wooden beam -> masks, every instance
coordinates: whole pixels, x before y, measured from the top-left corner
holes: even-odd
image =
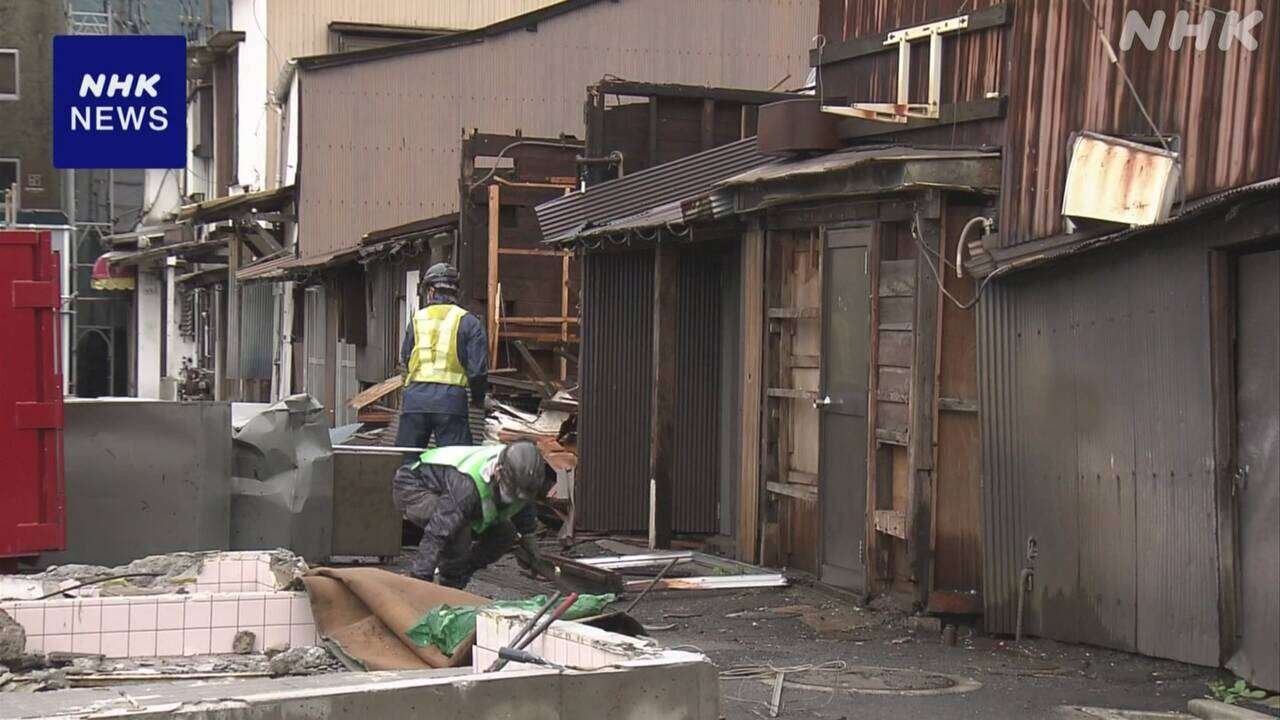
[[[759,518],[760,476],[762,451],[761,412],[763,393],[764,323],[763,313],[764,297],[764,231],[756,221],[744,234],[741,249],[741,300],[739,304],[742,309],[741,366],[741,467],[739,475],[737,537],[738,559],[747,562],[757,562]]]
[[[490,368],[496,368],[498,361],[498,342],[499,328],[498,317],[499,263],[500,185],[494,184],[489,186],[488,220],[487,311]]]
[[[674,507],[674,492],[676,385],[676,328],[678,297],[678,259],[676,250],[669,245],[661,244],[654,249],[653,333],[650,464],[650,547],[667,549],[671,547]]]
[[[923,256],[926,250],[921,249],[916,256],[916,294],[908,430],[908,494],[907,527],[908,555],[919,603],[926,604],[931,586],[932,552],[932,530],[934,432],[936,381],[937,313],[940,292]],[[939,220],[921,219],[918,225],[921,243],[932,252],[941,253],[941,229]]]
[[[655,96],[650,98],[648,105],[648,131],[647,143],[648,163],[647,167],[652,167],[659,164],[658,156],[659,148],[659,98]]]
[[[1219,662],[1224,663],[1234,654],[1238,629],[1237,623],[1238,581],[1237,560],[1238,506],[1235,480],[1237,449],[1235,353],[1236,318],[1234,256],[1226,252],[1214,251],[1209,254],[1209,272],[1211,389],[1213,405],[1214,438],[1213,442],[1214,482],[1219,500],[1216,504],[1218,533],[1217,538],[1219,565],[1218,594],[1219,628]]]
[[[798,95],[791,93],[730,88],[719,88],[691,85],[667,84],[620,80],[603,80],[593,88],[601,95],[607,94],[638,97],[661,98],[710,99],[719,101],[753,105],[765,104],[798,97]]]
[[[820,317],[820,308],[816,307],[775,307],[768,309],[767,317],[771,319],[815,319]]]
[[[526,248],[499,248],[497,252],[501,255],[542,256],[568,256],[573,253],[570,251],[546,249]]]
[[[904,511],[886,510],[874,510],[874,526],[876,531],[885,534],[901,539],[906,539],[906,515]]]
[[[768,482],[766,488],[769,493],[781,495],[809,501],[817,501],[818,493],[816,487],[807,485],[799,485],[787,483]]]
[[[569,334],[569,316],[570,264],[570,256],[567,252],[562,258],[561,279],[561,315],[563,319],[561,323],[561,340],[567,342]],[[562,382],[566,381],[568,376],[568,366],[566,358],[560,356],[559,360],[560,378]],[[578,321],[575,317],[573,321]]]
[[[704,151],[714,147],[715,113],[715,100],[710,98],[704,98],[702,104],[700,128],[700,149]]]
[[[853,59],[897,50],[897,44],[886,44],[889,32],[863,36],[837,42],[828,42],[820,49],[810,49],[810,67],[816,67],[829,65]],[[967,13],[968,25],[964,28],[954,34],[962,34],[1005,25],[1011,21],[1013,12],[1009,4],[1002,4]]]
[[[965,122],[985,120],[994,120],[1002,118],[1007,114],[1008,96],[1003,95],[998,97],[942,104],[939,109],[939,117],[935,119],[909,117],[906,123],[894,123],[856,118],[844,118],[837,122],[837,135],[843,139],[856,139],[884,135],[890,135],[922,128],[948,125]]]

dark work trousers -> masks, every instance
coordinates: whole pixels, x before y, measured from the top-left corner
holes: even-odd
[[[450,587],[464,589],[474,573],[496,562],[514,546],[519,535],[510,521],[497,521],[483,533],[476,536],[469,525],[465,525],[445,543],[438,556],[437,565],[439,583]],[[409,487],[397,483],[393,488],[395,505],[400,509],[405,519],[420,527],[425,528],[436,508],[440,496],[427,491]],[[428,577],[432,569],[414,567],[414,574],[420,577]],[[428,543],[428,538],[424,535],[423,544]]]
[[[395,443],[399,447],[426,448],[430,437],[434,434],[436,447],[464,445],[474,445],[467,416],[439,413],[413,412],[400,413],[398,430]],[[404,457],[405,463],[416,461],[421,452],[405,452]]]

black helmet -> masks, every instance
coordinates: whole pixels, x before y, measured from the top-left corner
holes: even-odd
[[[520,500],[530,500],[539,497],[545,482],[545,464],[540,452],[535,444],[529,441],[517,441],[504,448],[499,457],[499,465],[501,469],[501,478]]]
[[[431,266],[422,277],[421,283],[424,287],[449,292],[456,292],[458,287],[459,273],[453,266],[447,263],[438,263]]]

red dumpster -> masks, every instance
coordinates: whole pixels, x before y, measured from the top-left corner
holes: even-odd
[[[0,230],[0,353],[0,448],[4,448],[0,470],[0,566],[45,551],[65,549],[65,502],[62,447],[63,407],[58,335],[60,300],[58,255],[52,251],[50,232],[31,230]]]

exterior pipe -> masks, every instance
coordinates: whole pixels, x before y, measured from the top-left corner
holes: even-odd
[[[1028,567],[1020,570],[1018,583],[1019,587],[1017,616],[1015,638],[1015,643],[1020,643],[1022,638],[1025,605],[1024,601],[1027,594],[1030,590],[1034,577],[1034,570]]]
[[[963,277],[962,268],[962,263],[964,251],[967,246],[967,236],[972,227],[976,224],[981,224],[985,227],[990,225],[991,221],[987,218],[982,216],[977,216],[969,220],[963,227],[958,241],[955,259],[955,270],[957,279]]]

